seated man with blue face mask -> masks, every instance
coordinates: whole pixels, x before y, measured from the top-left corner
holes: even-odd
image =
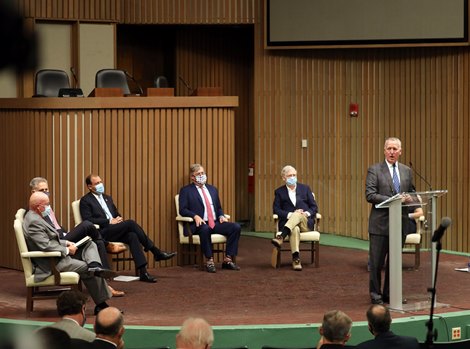
[[[157,281],[155,277],[151,276],[147,271],[147,261],[142,249],[152,252],[156,261],[168,260],[176,255],[174,252],[170,253],[165,252],[158,249],[142,228],[133,220],[124,220],[115,205],[111,196],[104,194],[105,190],[104,184],[98,175],[91,174],[86,177],[86,184],[90,192],[80,199],[80,211],[83,221],[84,219],[100,226],[100,232],[104,238],[110,241],[122,242],[128,244],[137,269],[139,270],[140,281],[153,283]]]
[[[300,232],[309,231],[313,230],[314,226],[314,220],[318,209],[310,187],[297,182],[297,173],[294,167],[288,165],[283,168],[281,172],[281,176],[285,184],[275,190],[275,197],[273,205],[273,212],[279,216],[279,224],[278,229],[282,232],[271,241],[275,247],[281,247],[285,237],[289,236],[291,247],[293,262],[293,269],[297,271],[303,270],[300,260],[300,254],[299,250],[300,244]],[[276,248],[273,253],[279,253]]]

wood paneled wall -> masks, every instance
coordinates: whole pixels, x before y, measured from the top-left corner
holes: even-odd
[[[177,249],[174,197],[182,186],[189,183],[189,164],[197,162],[203,164],[213,184],[219,188],[225,211],[235,219],[235,184],[233,174],[235,165],[234,132],[235,108],[239,99],[235,97],[117,98],[109,97],[90,99],[27,99],[20,101],[0,101],[0,130],[2,169],[0,178],[15,194],[8,197],[8,202],[4,202],[0,213],[1,231],[10,235],[3,240],[0,250],[0,265],[19,269],[17,246],[12,229],[14,214],[18,208],[27,206],[30,192],[29,180],[37,175],[48,178],[51,194],[52,205],[63,227],[70,228],[74,225],[70,203],[88,192],[85,183],[85,177],[92,172],[100,175],[104,181],[106,193],[111,194],[124,218],[136,220],[160,248],[170,251]],[[220,157],[224,159],[225,167],[218,166]],[[149,267],[155,267],[155,262],[149,257]],[[175,265],[173,260],[160,265]]]
[[[279,173],[283,165],[289,163],[297,167],[300,180],[311,185],[316,194],[324,219],[322,231],[366,239],[369,207],[364,198],[364,185],[367,168],[370,164],[383,160],[383,141],[388,136],[401,137],[403,144],[402,163],[413,162],[414,166],[432,185],[433,189],[448,189],[449,193],[439,201],[438,217],[449,216],[454,220],[444,239],[444,249],[469,252],[470,207],[467,197],[469,190],[469,99],[470,58],[468,47],[356,49],[340,50],[265,50],[263,42],[263,0],[187,1],[130,1],[120,0],[118,21],[136,24],[201,24],[205,25],[241,23],[254,24],[254,59],[253,68],[254,90],[248,101],[253,111],[254,143],[256,185],[254,217],[256,230],[272,230],[271,209],[274,189],[281,184]],[[349,103],[359,103],[359,116],[352,119],[348,114]],[[417,190],[429,188],[422,180],[415,178]],[[186,62],[196,61],[197,57],[188,52]],[[307,139],[308,148],[301,148],[301,139]],[[18,0],[26,6],[32,1]],[[216,61],[222,67],[229,63]],[[28,15],[35,16],[31,8]]]

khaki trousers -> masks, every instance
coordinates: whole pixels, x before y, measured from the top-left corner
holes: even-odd
[[[289,236],[289,240],[291,248],[291,253],[299,252],[300,238],[300,233],[303,232],[310,231],[307,222],[307,217],[299,212],[294,212],[288,220],[285,226],[290,229],[291,233]]]

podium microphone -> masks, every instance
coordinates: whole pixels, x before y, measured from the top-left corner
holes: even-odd
[[[70,70],[72,74],[74,80],[75,86],[76,88],[78,85],[78,81],[75,71],[74,67],[70,67]]]
[[[142,88],[140,84],[136,81],[134,77],[131,75],[125,70],[124,71],[125,75],[133,81],[136,86],[137,86],[139,90],[140,96],[143,96],[144,93]]]
[[[410,167],[413,171],[419,178],[425,182],[425,184],[429,186],[429,191],[430,191],[434,190],[432,189],[432,185],[418,172],[416,170],[413,166],[412,162],[410,161],[409,163]]]
[[[188,90],[189,94],[192,95],[194,91],[194,90],[189,84],[189,83],[180,76],[177,78],[179,78]]]
[[[441,222],[441,223],[438,228],[434,231],[432,238],[432,242],[436,242],[440,241],[446,229],[450,226],[452,222],[450,218],[448,217],[444,217]]]

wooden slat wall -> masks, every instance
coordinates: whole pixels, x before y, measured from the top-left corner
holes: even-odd
[[[48,179],[52,195],[52,205],[59,220],[63,226],[71,228],[74,224],[70,204],[88,192],[84,183],[86,175],[92,172],[100,175],[104,181],[106,192],[113,196],[118,208],[125,218],[136,220],[160,248],[171,251],[177,250],[174,197],[182,186],[189,183],[189,164],[200,161],[205,167],[211,182],[219,188],[225,211],[235,219],[234,208],[235,203],[234,178],[231,174],[235,171],[234,128],[235,111],[230,107],[176,107],[170,108],[112,108],[52,110],[31,109],[27,110],[0,110],[2,157],[1,167],[9,171],[1,171],[0,178],[15,193],[2,205],[5,209],[0,212],[1,231],[9,234],[0,247],[0,266],[19,268],[18,254],[12,228],[14,214],[18,208],[26,206],[29,195],[29,180],[35,176],[43,176]],[[225,167],[218,166],[220,157],[224,159]],[[160,265],[173,265],[177,261],[168,261]],[[155,262],[149,257],[149,266],[154,268]],[[125,269],[132,269],[133,265],[125,265]]]
[[[256,172],[254,221],[257,230],[272,230],[271,211],[273,190],[282,183],[278,175],[283,165],[290,163],[298,168],[301,180],[311,185],[316,194],[324,217],[323,230],[338,234],[366,239],[369,207],[364,198],[364,185],[367,166],[383,159],[383,141],[388,136],[394,135],[402,138],[404,150],[402,162],[412,161],[417,170],[431,183],[434,189],[448,189],[450,193],[439,201],[438,217],[449,216],[455,221],[444,238],[444,249],[470,252],[470,243],[467,232],[470,224],[470,210],[467,197],[469,190],[469,85],[470,66],[469,49],[465,47],[326,50],[264,50],[263,37],[263,0],[188,1],[179,0],[143,1],[119,1],[117,7],[119,22],[141,24],[212,24],[247,23],[254,24],[254,71],[253,116]],[[43,17],[32,1],[19,0],[29,17]],[[348,106],[351,102],[359,104],[359,118],[349,118]],[[416,177],[417,190],[428,189],[423,182]],[[308,149],[300,148],[302,138],[308,140]],[[188,53],[187,63],[197,59]]]

